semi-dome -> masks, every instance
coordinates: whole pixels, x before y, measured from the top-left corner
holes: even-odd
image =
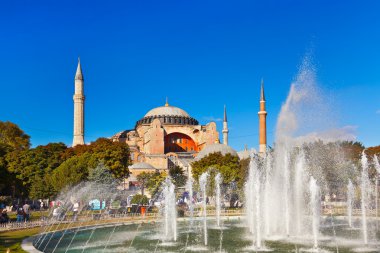
[[[230,154],[234,156],[238,156],[238,153],[231,147],[227,145],[218,143],[214,143],[216,144],[212,144],[208,145],[203,149],[199,152],[195,159],[197,161],[198,161],[210,154],[219,152],[223,155]]]
[[[144,117],[159,116],[159,115],[166,116],[175,116],[186,117],[190,117],[188,113],[182,109],[177,107],[171,106],[161,106],[150,110]]]
[[[138,162],[140,163],[136,163],[129,167],[129,169],[134,170],[132,169],[136,169],[143,170],[141,169],[148,170],[156,170],[156,168],[149,164],[144,162]]]

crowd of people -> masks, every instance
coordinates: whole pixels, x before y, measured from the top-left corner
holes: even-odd
[[[16,216],[16,221],[19,222],[25,222],[30,220],[31,208],[30,203],[29,205],[26,201],[24,204],[25,205],[17,205],[15,206]],[[7,223],[11,221],[10,217],[9,217],[7,208],[3,205],[1,205],[0,208],[0,224],[2,224]],[[8,209],[13,210],[13,206],[10,208]]]

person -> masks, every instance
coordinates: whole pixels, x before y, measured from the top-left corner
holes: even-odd
[[[0,215],[0,223],[4,224],[5,223],[9,222],[9,217],[7,213],[7,211],[5,208]]]
[[[73,209],[73,220],[76,221],[77,219],[77,217],[79,209],[79,204],[77,201],[75,204],[74,202]]]
[[[22,208],[24,212],[24,217],[25,221],[28,221],[30,217],[30,205],[26,202]]]
[[[59,220],[60,212],[60,211],[59,207],[55,207],[53,210],[53,219],[58,220]]]
[[[17,210],[17,214],[16,219],[17,217],[17,222],[22,222],[24,219],[24,213],[23,208],[18,208]]]
[[[41,201],[40,206],[40,210],[43,211],[44,207],[44,203],[45,202]]]

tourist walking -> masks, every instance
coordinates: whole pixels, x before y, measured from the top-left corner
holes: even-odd
[[[77,219],[77,217],[79,209],[79,202],[75,202],[77,203],[74,203],[73,208],[73,220],[76,221]]]
[[[23,207],[22,209],[21,207],[17,209],[17,214],[16,219],[17,217],[17,222],[22,222],[24,219],[24,214]]]
[[[5,209],[3,209],[0,215],[0,224],[8,223],[9,221],[9,217],[7,213],[7,210]]]
[[[26,202],[23,207],[22,210],[23,208],[24,214],[24,219],[25,221],[29,221],[30,217],[30,205]]]

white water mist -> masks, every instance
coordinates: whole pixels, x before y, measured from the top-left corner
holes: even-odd
[[[217,226],[220,227],[220,223],[221,209],[221,191],[222,177],[220,173],[218,173],[215,177],[215,189],[216,201],[215,205],[216,211],[216,218]]]
[[[370,184],[368,174],[368,161],[365,152],[363,151],[361,159],[362,170],[361,177],[361,201],[362,221],[362,227],[363,241],[365,245],[368,245],[368,237],[367,218],[367,210],[369,202],[369,194],[370,194],[369,190]]]
[[[203,222],[204,240],[204,245],[208,245],[207,223],[207,205],[206,200],[207,196],[206,189],[207,182],[209,175],[207,172],[204,172],[199,178],[199,183],[202,194],[203,202],[202,200],[203,212]]]
[[[312,225],[313,241],[313,245],[314,249],[318,249],[318,239],[320,224],[320,193],[319,188],[317,184],[317,182],[312,176],[310,179],[309,189],[310,191],[310,208],[312,215]]]
[[[176,241],[177,239],[177,213],[176,206],[175,191],[175,187],[174,185],[168,177],[165,181],[164,190],[163,188],[164,206],[163,212],[164,218],[164,240],[168,241],[172,240]]]
[[[354,187],[351,181],[350,179],[347,188],[347,212],[349,227],[352,228],[352,211],[354,196]]]

